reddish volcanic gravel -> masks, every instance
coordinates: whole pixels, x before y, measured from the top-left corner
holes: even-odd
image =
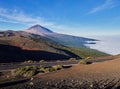
[[[1,89],[112,89],[120,89],[120,60],[119,58],[117,59],[108,61],[97,63],[92,64],[88,65],[79,64],[75,65],[71,68],[65,69],[60,70],[56,72],[54,72],[43,74],[38,74],[31,80],[26,83],[22,83],[17,85],[5,87]]]

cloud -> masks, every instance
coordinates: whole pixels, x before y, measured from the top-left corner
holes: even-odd
[[[26,14],[22,11],[19,11],[15,9],[13,10],[9,10],[4,8],[0,8],[0,22],[11,23],[19,24],[23,24],[29,26],[36,25],[34,24],[39,24],[43,26],[47,27],[54,30],[55,28],[56,32],[61,32],[62,33],[72,31],[74,29],[80,29],[80,28],[65,26],[67,25],[58,24],[54,22],[45,21],[45,19],[41,17],[35,17],[31,15]]]
[[[11,10],[3,8],[0,8],[0,22],[10,23],[17,24],[23,24],[29,26],[36,25],[34,24],[39,24],[43,26],[47,27],[54,30],[55,28],[56,32],[58,32],[65,33],[70,31],[71,32],[75,29],[79,29],[81,28],[71,27],[64,25],[58,24],[53,22],[45,21],[45,19],[41,17],[35,17],[31,15],[26,14],[22,11],[18,11],[17,9]]]
[[[50,26],[54,24],[55,23],[51,22],[44,21],[44,19],[40,17],[36,17],[29,15],[25,14],[23,11],[19,11],[15,9],[13,10],[9,10],[4,8],[0,8],[0,22],[16,23],[31,25],[38,24],[40,24],[44,26]]]
[[[27,14],[22,11],[19,11],[16,9],[13,10],[12,8],[12,10],[4,8],[0,8],[0,22],[11,23],[20,25],[23,24],[26,26],[29,26],[27,27],[37,24],[39,24],[48,28],[52,29],[53,31],[65,34],[69,34],[73,35],[84,36],[90,35],[96,33],[97,35],[97,30],[95,33],[94,30],[98,29],[98,28],[87,26],[80,26],[80,24],[76,25],[76,24],[69,25],[65,25],[49,21],[46,20],[46,18],[33,16],[34,15]],[[17,30],[20,28],[16,29],[15,27],[15,30]],[[5,28],[6,30],[6,25]]]
[[[0,22],[4,22],[11,23],[20,23],[16,21],[5,20],[7,19],[0,18]]]
[[[103,4],[94,8],[89,12],[88,13],[88,14],[92,14],[100,11],[103,10],[115,7],[116,6],[114,1],[116,0],[106,0]]]
[[[81,24],[77,25],[74,25],[74,24],[71,26],[72,25],[68,26],[70,25],[65,25],[53,22],[45,21],[47,20],[42,17],[35,17],[31,15],[29,15],[25,13],[22,11],[18,11],[17,9],[11,10],[3,8],[0,8],[0,22],[11,23],[21,25],[19,24],[24,24],[24,25],[29,27],[30,26],[37,24],[39,24],[48,28],[52,29],[53,31],[65,34],[78,35],[78,36],[83,35],[83,36],[92,34],[95,33],[91,31],[92,28],[92,30],[94,29],[96,28],[85,27],[79,26]]]

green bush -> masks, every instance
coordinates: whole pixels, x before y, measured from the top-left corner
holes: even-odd
[[[36,74],[38,72],[35,70],[28,70],[30,71],[26,72],[26,76],[32,76]]]
[[[62,69],[62,66],[60,65],[56,65],[48,68],[45,68],[41,66],[39,68],[40,71],[45,73],[50,72],[56,71]]]
[[[39,70],[45,73],[49,72],[49,68],[44,68],[44,67]]]
[[[62,66],[60,65],[54,65],[56,66],[52,66],[53,70],[56,70],[54,71],[62,69]]]
[[[46,68],[42,66],[27,66],[20,68],[15,69],[11,71],[11,74],[14,76],[20,75],[25,77],[29,77],[34,75],[38,73],[39,72],[47,73],[50,72],[56,71],[62,69],[62,66],[60,65],[56,65],[51,67]]]
[[[37,66],[26,66],[22,68],[17,68],[16,70],[17,74],[27,77],[35,75],[37,72]]]
[[[82,64],[87,64],[87,61],[83,59],[82,60],[81,59],[79,63]]]
[[[52,67],[50,69],[49,67],[49,72],[57,71]]]

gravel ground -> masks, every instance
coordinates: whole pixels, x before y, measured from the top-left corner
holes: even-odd
[[[63,69],[55,72],[53,72],[42,74],[38,74],[32,78],[28,81],[24,83],[21,83],[10,86],[2,87],[0,89],[120,89],[120,60],[119,58],[117,59],[108,61],[86,65],[79,64],[67,69]]]

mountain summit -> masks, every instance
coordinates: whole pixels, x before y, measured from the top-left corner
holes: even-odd
[[[42,36],[44,36],[46,34],[54,33],[52,31],[42,26],[37,24],[38,25],[35,25],[23,31],[25,31],[31,33],[38,34]]]
[[[93,43],[96,43],[93,41],[97,41],[94,39],[88,38],[75,36],[69,35],[64,34],[56,33],[40,25],[35,25],[25,30],[24,31],[35,34],[42,36],[43,36],[52,40],[56,42],[67,46],[78,47],[85,47],[85,44],[88,44],[88,40],[89,41]]]

